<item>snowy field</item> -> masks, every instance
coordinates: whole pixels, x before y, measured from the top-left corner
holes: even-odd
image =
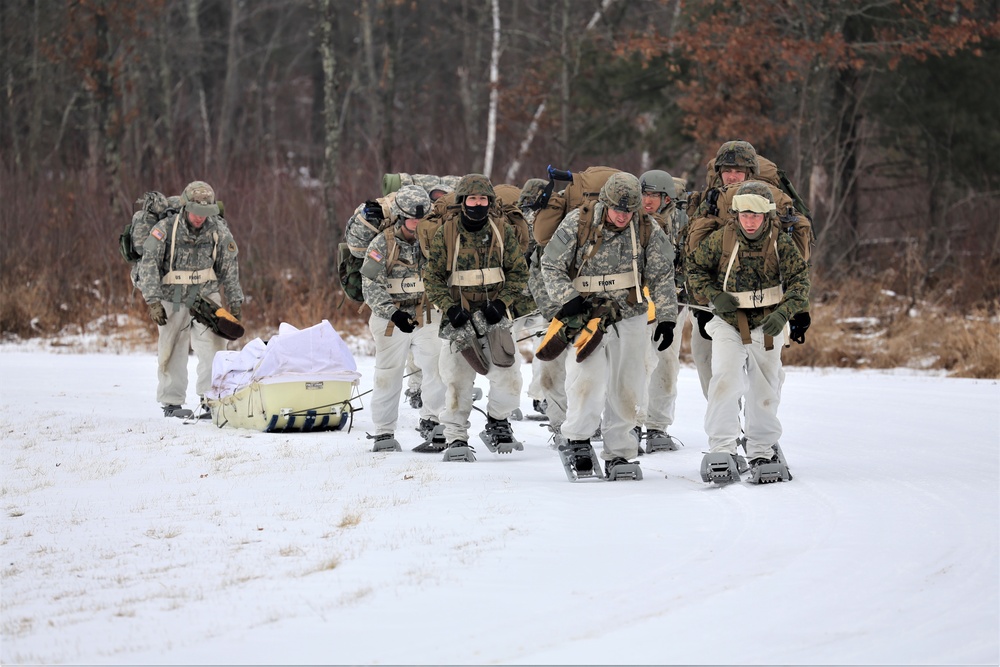
[[[1,346],[2,417],[2,663],[89,664],[484,664],[997,664],[1000,660],[998,517],[1000,510],[1000,383],[920,374],[789,369],[780,413],[786,430],[782,444],[795,480],[767,486],[703,484],[697,472],[706,441],[702,427],[705,406],[693,367],[682,369],[678,422],[671,430],[687,447],[642,457],[643,482],[569,482],[538,421],[513,423],[526,450],[504,457],[491,454],[473,437],[478,463],[443,463],[439,455],[415,454],[417,414],[404,404],[398,433],[404,452],[371,454],[369,410],[357,412],[352,432],[270,434],[164,419],[155,400],[155,356],[142,354],[62,354]],[[357,357],[364,391],[371,387],[372,357]],[[473,411],[474,434],[486,418]]]

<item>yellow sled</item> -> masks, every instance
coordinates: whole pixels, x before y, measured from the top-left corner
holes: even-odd
[[[213,423],[220,428],[224,426],[251,429],[267,432],[302,432],[336,430],[342,429],[351,417],[350,401],[355,384],[349,381],[312,379],[304,381],[253,382],[232,394],[207,401],[212,413]]]

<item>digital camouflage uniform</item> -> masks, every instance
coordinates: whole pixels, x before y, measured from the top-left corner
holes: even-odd
[[[369,245],[361,271],[365,302],[372,312],[368,323],[375,342],[375,370],[372,403],[372,417],[377,435],[394,434],[398,418],[399,399],[408,355],[412,354],[415,366],[420,369],[422,405],[419,409],[421,418],[437,422],[444,402],[444,388],[438,369],[441,344],[435,327],[440,321],[440,312],[430,308],[426,301],[422,276],[426,263],[415,235],[412,243],[404,238],[402,228],[405,218],[421,218],[430,208],[430,198],[420,187],[404,185],[396,194],[392,207],[393,225],[376,236]],[[391,318],[399,309],[421,325],[408,334],[394,325]]]
[[[239,277],[237,245],[224,219],[219,215],[214,192],[205,182],[195,181],[186,187],[180,199],[185,208],[154,225],[144,243],[138,271],[138,286],[146,302],[162,301],[167,314],[167,324],[158,327],[158,377],[157,400],[165,405],[184,405],[188,381],[187,361],[189,343],[198,359],[196,391],[202,398],[210,388],[212,380],[212,363],[216,352],[225,349],[227,342],[201,323],[194,321],[189,309],[199,295],[227,308],[237,316],[244,299]],[[194,228],[187,220],[189,210],[200,216],[212,210],[217,213],[208,216],[200,228]],[[225,305],[220,294],[225,294]]]
[[[514,228],[496,216],[495,193],[486,176],[472,174],[462,178],[455,191],[457,201],[462,203],[463,213],[445,222],[431,239],[425,282],[428,299],[444,313],[457,304],[471,312],[482,311],[492,300],[499,299],[509,308],[527,284],[527,265]],[[448,349],[442,351],[440,369],[446,388],[445,406],[441,416],[446,442],[468,441],[469,417],[472,407],[472,391],[475,379],[475,371],[456,350],[460,336],[447,317],[443,317],[439,335],[447,341]],[[486,413],[493,419],[504,420],[519,406],[522,383],[519,360],[515,354],[515,365],[505,368],[493,365],[486,376],[490,383]],[[479,231],[471,231],[465,226],[464,199],[468,193],[489,195],[491,204],[487,222]],[[452,287],[453,272],[487,272],[498,268],[502,270],[502,282],[480,286]],[[453,259],[448,257],[448,239],[454,239],[456,255]],[[506,316],[500,324],[509,328],[511,322]]]
[[[732,266],[726,288],[729,293],[748,293],[762,297],[768,289],[783,285],[783,293],[773,307],[743,308],[731,313],[717,313],[705,326],[712,339],[712,375],[709,387],[705,426],[711,451],[735,454],[740,434],[740,401],[744,400],[746,449],[748,461],[758,457],[770,458],[772,445],[779,441],[782,431],[777,414],[784,374],[781,365],[781,348],[784,341],[784,332],[770,338],[773,348],[767,349],[768,338],[760,327],[763,319],[772,311],[781,313],[785,320],[807,308],[810,288],[809,270],[798,249],[789,236],[778,229],[774,211],[766,214],[763,226],[756,239],[749,239],[735,219],[727,223],[729,236],[738,244],[737,260]],[[695,250],[688,265],[688,283],[694,293],[710,304],[722,290],[727,267],[720,266],[723,257],[727,228],[712,232]],[[747,182],[740,190],[740,194],[755,194],[770,202],[769,190],[758,182]],[[744,343],[740,330],[740,313],[745,315],[750,337],[750,343]]]
[[[575,269],[577,282],[586,278],[596,290],[601,282],[612,280],[627,285],[630,279],[622,274],[638,273],[638,286],[647,285],[659,319],[665,322],[676,322],[676,297],[673,274],[673,248],[667,236],[651,217],[643,224],[637,212],[623,229],[614,229],[604,220],[608,202],[628,200],[632,211],[639,211],[638,180],[632,174],[616,173],[606,183],[594,208],[593,219],[594,231],[582,248],[578,243],[582,208],[572,210],[558,226],[541,259],[541,273],[550,298],[555,302],[566,304],[581,294],[579,282],[575,284],[571,274]],[[646,339],[652,332],[647,329],[647,303],[636,296],[635,284],[624,288],[581,293],[589,301],[610,300],[619,314],[616,324],[607,330],[597,350],[582,362],[577,362],[574,351],[568,349],[566,364],[567,417],[562,427],[562,435],[569,440],[588,440],[601,425],[604,440],[603,459],[610,461],[616,458],[634,459],[638,452],[638,442],[631,430],[635,426],[643,376]],[[642,224],[649,230],[648,242],[642,247]],[[584,263],[585,256],[591,253],[599,241],[597,252]],[[633,267],[633,238],[637,248]]]
[[[677,382],[680,366],[681,330],[689,315],[687,308],[682,307],[678,309],[676,334],[672,343],[665,350],[659,351],[657,343],[650,337],[647,347],[645,366],[649,382],[643,387],[647,390],[640,394],[638,424],[646,428],[648,435],[666,434],[675,419],[678,390]],[[639,177],[642,194],[658,194],[662,196],[661,205],[653,216],[670,240],[673,247],[677,249],[680,231],[688,222],[686,211],[678,207],[679,196],[675,179],[667,172],[660,170],[652,170]],[[674,280],[680,298],[680,289],[683,285],[683,274],[681,257],[676,253],[674,263]],[[692,348],[699,347],[700,340],[692,339]],[[704,340],[704,347],[708,348],[711,344]]]

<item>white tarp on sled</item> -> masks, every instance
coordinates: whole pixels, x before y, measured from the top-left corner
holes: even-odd
[[[278,430],[324,430],[341,428],[349,416],[351,395],[360,378],[355,361],[345,343],[327,320],[301,331],[286,323],[280,324],[278,334],[265,343],[258,337],[239,351],[220,351],[213,360],[213,386],[206,395],[216,425],[271,431]]]

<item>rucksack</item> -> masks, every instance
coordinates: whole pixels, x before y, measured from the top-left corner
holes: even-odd
[[[811,212],[784,171],[778,167],[774,162],[758,154],[757,157],[759,173],[752,179],[767,182],[782,191],[790,197],[796,210],[804,216],[812,220]],[[715,169],[715,160],[714,158],[706,164],[707,169],[706,178],[707,189],[720,186],[721,181]]]
[[[561,222],[570,211],[587,204],[592,205],[597,199],[601,189],[610,177],[621,170],[603,166],[593,166],[577,173],[557,170],[549,166],[549,184],[542,196],[543,200],[548,199],[538,212],[533,223],[533,237],[540,247],[544,247],[552,237]],[[550,188],[556,180],[569,181],[569,185],[563,191],[553,193]]]
[[[515,230],[522,252],[527,252],[530,242],[529,228],[517,203],[521,188],[506,183],[493,187],[497,197],[491,215],[504,218]],[[428,258],[430,242],[442,224],[460,214],[461,205],[456,203],[455,193],[447,193],[433,202],[430,213],[418,223],[417,234],[422,252]]]
[[[395,195],[391,193],[376,200],[367,201],[356,209],[345,227],[345,241],[338,244],[338,276],[345,295],[355,302],[364,303],[361,275],[360,271],[364,261],[363,257],[357,257],[352,251],[352,247],[346,240],[349,231],[353,231],[360,237],[367,240],[364,248],[359,249],[363,252],[367,250],[367,246],[375,236],[391,224],[392,217],[391,205]]]
[[[146,193],[135,202],[134,206],[139,207],[125,227],[119,237],[119,251],[124,260],[130,264],[136,264],[142,256],[141,248],[153,226],[168,215],[177,211],[171,208],[171,203],[180,204],[179,199],[175,202],[170,202],[166,196],[156,191],[151,191]]]

